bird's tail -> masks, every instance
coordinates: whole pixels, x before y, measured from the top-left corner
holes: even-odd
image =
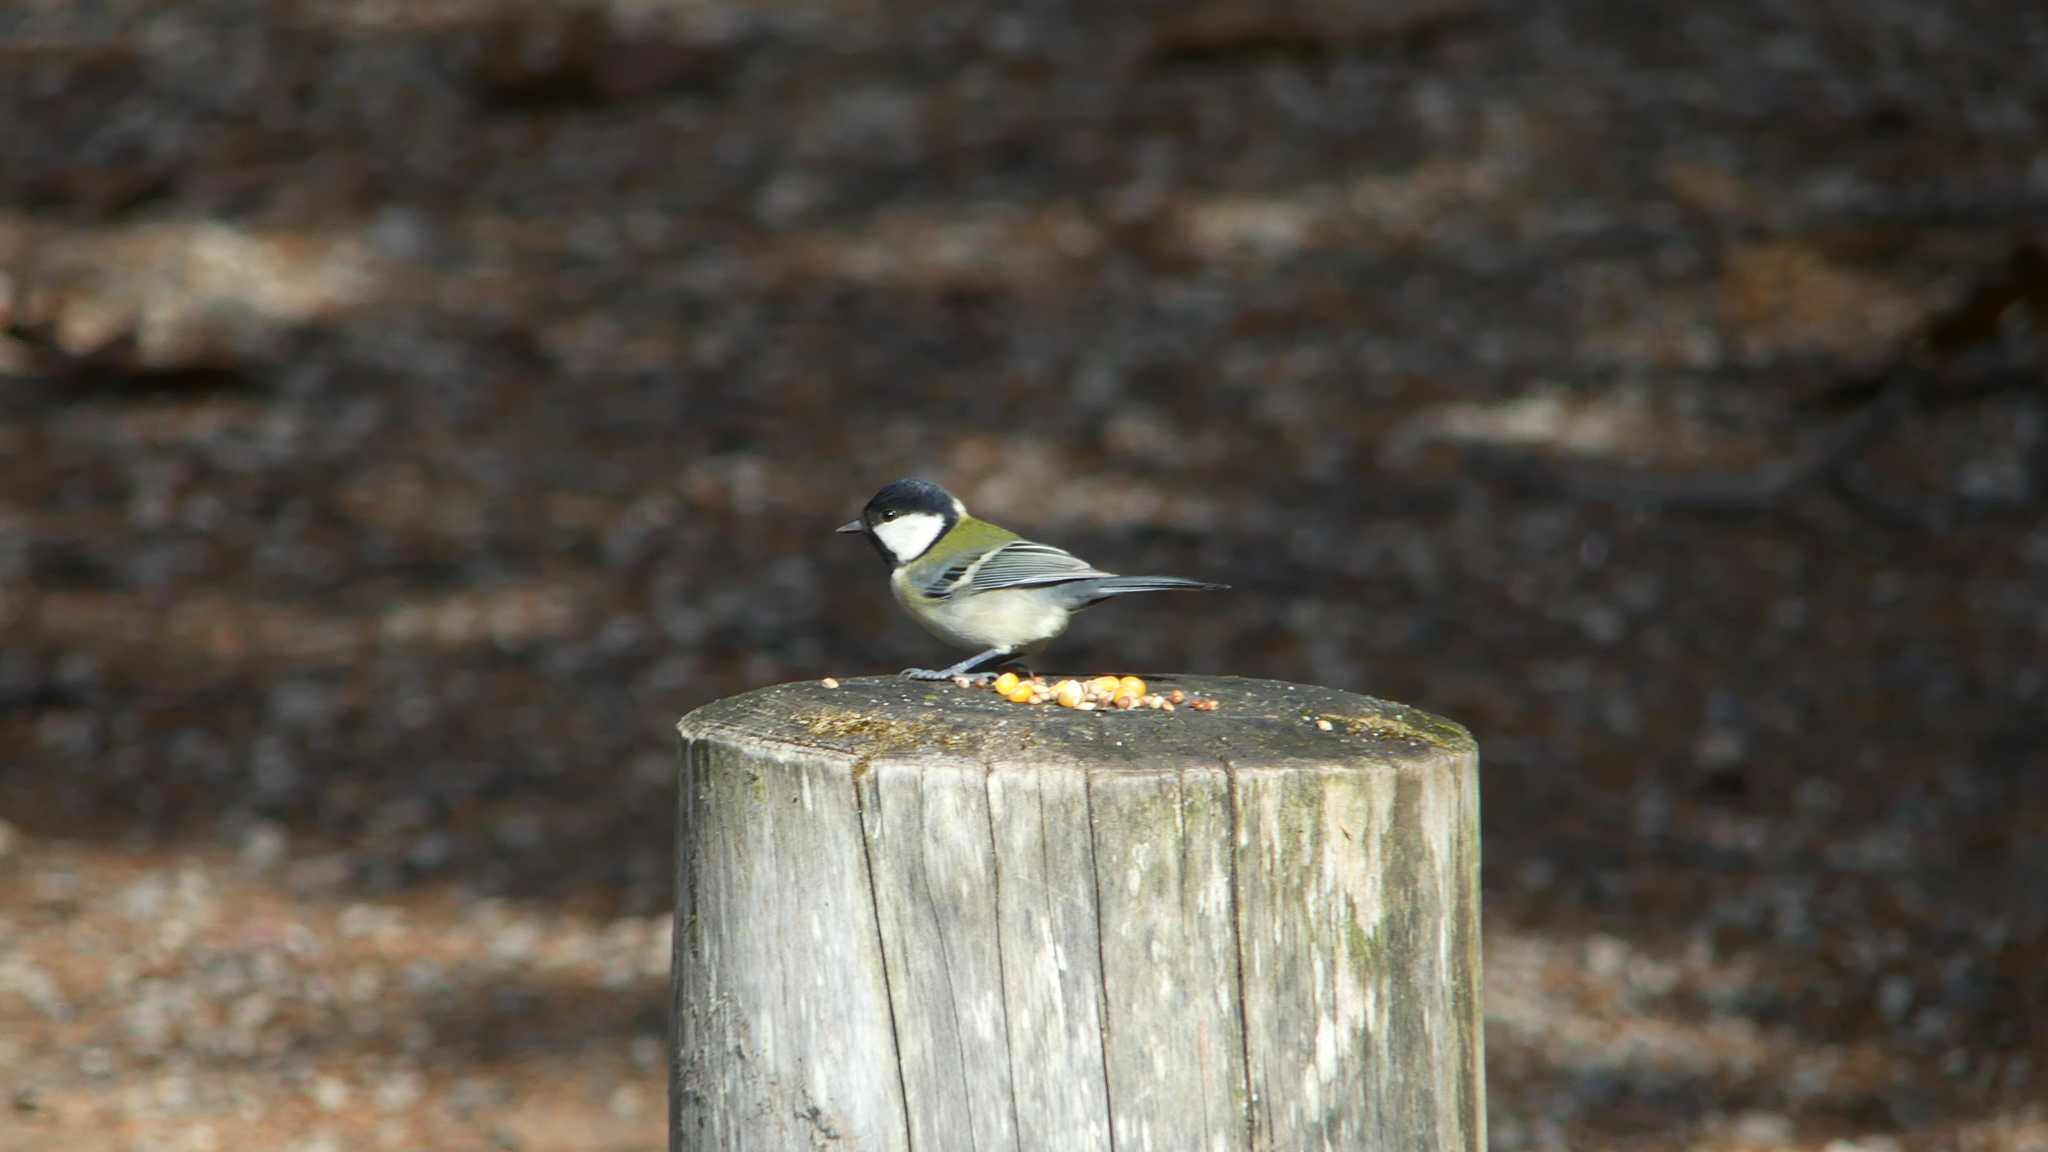
[[[1073,587],[1083,595],[1083,604],[1090,604],[1112,597],[1130,593],[1181,590],[1215,591],[1228,589],[1229,585],[1168,576],[1116,576],[1108,578],[1079,582]]]
[[[1176,590],[1227,590],[1230,585],[1169,576],[1117,576],[1097,582],[1099,589],[1110,594],[1133,592]]]

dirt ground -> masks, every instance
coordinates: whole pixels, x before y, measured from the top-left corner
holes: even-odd
[[[602,9],[488,0],[16,0],[0,9],[0,1098],[0,1150],[505,1149],[621,1152],[661,1148],[674,719],[703,700],[780,679],[886,671],[943,656],[892,611],[872,553],[829,532],[884,481],[912,472],[942,479],[983,512],[1118,568],[1227,579],[1228,597],[1123,605],[1088,618],[1053,655],[1069,669],[1216,671],[1324,683],[1425,706],[1468,723],[1483,745],[1489,1118],[1496,1149],[2048,1150],[2048,195],[2048,8],[2014,2],[1631,5],[1603,0],[1175,3],[622,0]]]

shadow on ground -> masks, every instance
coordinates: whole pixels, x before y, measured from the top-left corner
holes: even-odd
[[[941,477],[980,510],[1119,568],[1213,575],[1239,587],[1228,599],[1122,606],[1085,621],[1055,655],[1063,666],[1176,668],[1317,681],[1424,705],[1469,723],[1485,749],[1490,1048],[1497,1147],[1806,1147],[1896,1133],[1913,1146],[2021,1147],[2042,1088],[2048,922],[2028,884],[2048,863],[2040,763],[2048,434],[2032,288],[1940,364],[1921,357],[1929,324],[2038,236],[2048,29],[2016,8],[1877,6],[1826,18],[1741,4],[1648,21],[1605,4],[1409,5],[1379,24],[1303,12],[890,6],[592,16],[476,4],[405,17],[215,1],[121,25],[58,6],[4,25],[0,213],[0,807],[14,840],[0,946],[47,968],[108,1046],[132,1042],[117,974],[86,963],[99,906],[37,903],[69,873],[112,898],[176,862],[334,934],[351,908],[426,907],[418,949],[488,900],[567,942],[648,931],[669,904],[672,721],[694,704],[767,681],[890,669],[935,655],[889,608],[872,555],[828,531],[897,474]],[[512,962],[446,996],[403,950],[360,960],[382,980],[420,979],[345,1059],[388,1051],[438,1077],[573,1065],[659,1028],[658,980],[549,982]],[[1855,447],[1836,484],[1671,489],[1638,478],[1763,476],[1860,418],[1857,387],[1903,364],[1937,385]],[[7,1060],[88,1101],[99,1083],[32,1037]],[[609,1114],[628,1143],[658,1122],[602,1095],[562,1104]],[[164,953],[205,967],[249,943],[198,941]]]

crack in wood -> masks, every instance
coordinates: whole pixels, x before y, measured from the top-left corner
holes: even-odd
[[[1253,1068],[1250,1052],[1250,1019],[1245,989],[1247,961],[1243,944],[1243,918],[1239,895],[1239,871],[1237,861],[1240,834],[1239,829],[1240,814],[1236,768],[1229,758],[1219,755],[1218,760],[1224,770],[1229,819],[1227,852],[1230,913],[1236,980],[1235,995],[1239,1021],[1239,1037],[1244,1080],[1245,1127],[1248,1152],[1258,1147],[1258,1099],[1252,1087]]]
[[[1105,1108],[1110,1152],[1116,1152],[1115,1099],[1109,1076],[1112,1059],[1110,1048],[1110,1008],[1112,1003],[1108,987],[1108,973],[1104,947],[1104,925],[1102,917],[1102,883],[1095,839],[1098,830],[1094,807],[1094,773],[1084,770],[1083,777],[1084,808],[1089,829],[1089,870],[1094,890],[1093,909],[1097,958],[1098,989],[1100,997],[1098,1019],[1101,1047]]]
[[[876,945],[882,968],[885,1000],[888,1010],[888,1024],[901,1103],[905,1146],[908,1152],[915,1152],[910,1114],[910,1098],[904,1078],[901,1040],[890,977],[889,961],[883,933],[879,894],[867,827],[867,812],[861,778],[852,778],[851,783],[857,821],[856,831],[860,838]],[[879,809],[880,794],[877,788],[876,802]]]

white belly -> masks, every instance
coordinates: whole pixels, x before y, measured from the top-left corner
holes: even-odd
[[[899,581],[891,580],[892,590],[913,616],[933,634],[955,646],[976,649],[1008,647],[1020,651],[1055,637],[1066,628],[1070,613],[1043,595],[1026,590],[1002,590],[948,600],[921,612],[912,608]]]

